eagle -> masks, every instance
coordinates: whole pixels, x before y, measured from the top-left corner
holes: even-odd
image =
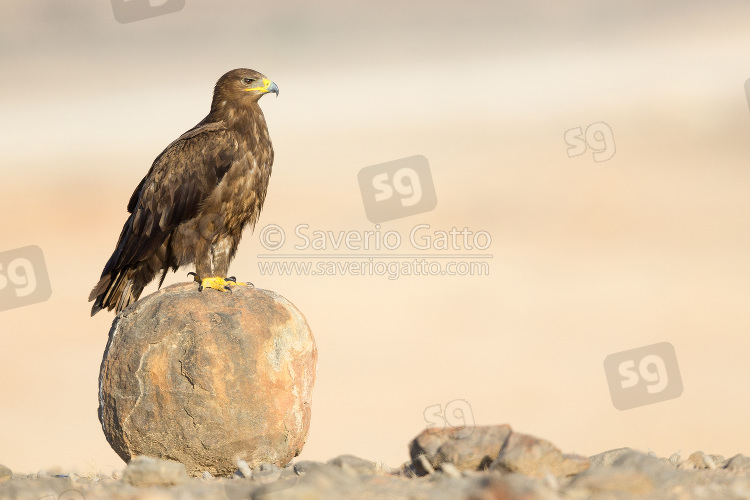
[[[200,282],[199,289],[210,288],[225,291],[236,285],[245,285],[228,276],[229,265],[237,250],[244,228],[248,225],[255,226],[264,203],[274,157],[272,145],[264,116],[259,106],[260,98],[269,93],[279,94],[278,86],[259,72],[241,67],[225,73],[215,85],[210,111],[205,118],[166,147],[154,160],[148,172],[134,191],[127,206],[129,216],[123,227],[116,246],[89,298],[93,303],[91,316],[103,309],[120,311],[138,299],[144,289],[160,272],[159,288],[169,269],[175,271],[181,266],[195,264],[194,280]]]

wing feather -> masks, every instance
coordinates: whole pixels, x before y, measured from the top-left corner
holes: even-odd
[[[201,204],[216,186],[234,161],[238,150],[238,142],[231,132],[224,129],[220,123],[211,123],[196,126],[169,145],[155,160],[151,168],[135,190],[128,204],[128,210],[131,214],[124,226],[115,251],[105,266],[102,276],[106,275],[148,258],[161,246],[174,228],[195,216],[198,212]]]

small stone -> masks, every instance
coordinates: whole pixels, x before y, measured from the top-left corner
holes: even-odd
[[[311,461],[308,460],[297,462],[293,465],[295,472],[299,475],[305,474],[315,470],[319,470],[334,467],[325,463],[316,461]]]
[[[135,486],[170,486],[180,484],[187,481],[188,477],[186,469],[184,465],[178,462],[152,458],[150,457],[142,456],[137,457],[130,461],[123,474],[123,480],[128,483]]]
[[[272,499],[279,500],[299,500],[303,499],[318,500],[337,500],[367,498],[392,498],[388,496],[374,496],[370,493],[365,495],[363,491],[349,491],[361,487],[360,477],[386,479],[378,476],[355,476],[345,472],[340,467],[318,462],[305,461],[306,463],[301,462],[295,465],[303,464],[299,469],[306,471],[301,475],[280,480],[269,484],[265,484],[252,491],[252,498],[260,500]]]
[[[239,459],[236,462],[237,468],[244,478],[250,479],[252,476],[252,471],[248,464],[245,460]]]
[[[494,426],[478,426],[467,436],[464,428],[429,428],[423,431],[410,443],[409,448],[411,458],[414,462],[422,453],[429,461],[433,468],[444,462],[450,462],[460,470],[475,470],[486,469],[497,456],[511,432],[510,425],[496,425]]]
[[[333,465],[339,467],[348,472],[356,474],[374,474],[377,470],[377,463],[351,455],[341,455],[332,459],[327,462],[329,465]]]
[[[435,471],[429,460],[428,460],[424,454],[421,454],[417,456],[417,461],[420,466],[424,469],[427,474],[434,474]]]
[[[673,466],[677,467],[680,462],[680,454],[681,453],[677,452],[670,456],[668,460]]]
[[[207,479],[208,480],[213,479],[213,477],[211,473],[207,471],[204,471],[202,474],[203,479]]]
[[[11,479],[13,476],[11,469],[1,464],[0,465],[0,482],[6,481]]]
[[[281,479],[296,478],[298,475],[294,469],[293,465],[289,465],[281,469],[280,478]]]
[[[565,455],[550,442],[532,436],[514,432],[510,436],[496,458],[490,466],[491,470],[503,470],[520,473],[526,476],[541,478],[547,473],[557,476],[568,476],[580,473],[589,468],[589,459],[585,457],[576,455]]]
[[[111,474],[111,478],[117,480],[123,479],[122,478],[122,472],[117,470],[114,470]],[[73,475],[71,473],[71,479]]]
[[[439,464],[438,468],[449,477],[459,478],[461,477],[461,473],[456,466],[449,462],[444,462]]]
[[[268,463],[261,463],[259,467],[258,467],[252,471],[252,476],[255,481],[261,484],[266,484],[271,483],[276,481],[280,478],[281,474],[281,469],[274,464]]]
[[[716,469],[716,464],[712,457],[703,453],[702,451],[696,451],[688,457],[687,461],[693,464],[696,469]]]
[[[407,478],[411,478],[418,477],[420,471],[422,475],[427,473],[420,466],[420,470],[418,472],[413,461],[410,461],[403,463],[397,475],[402,476]]]
[[[737,454],[729,459],[725,465],[725,469],[737,471],[741,471],[750,470],[750,458],[745,456],[741,454]]]

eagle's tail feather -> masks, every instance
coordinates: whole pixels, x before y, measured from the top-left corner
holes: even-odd
[[[144,288],[155,276],[158,270],[152,269],[148,262],[142,262],[137,265],[102,276],[99,282],[92,291],[89,297],[89,301],[94,301],[91,312],[92,316],[103,309],[114,310],[118,313],[139,298]]]

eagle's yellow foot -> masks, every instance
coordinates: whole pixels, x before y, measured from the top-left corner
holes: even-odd
[[[236,282],[236,277],[220,278],[222,277],[213,277],[201,279],[193,272],[189,272],[188,276],[192,275],[197,282],[199,282],[199,286],[198,290],[201,291],[205,288],[210,288],[222,291],[231,291],[230,286],[255,286],[251,283]]]
[[[226,284],[230,285],[235,286],[233,285],[241,286],[245,286],[254,287],[254,284],[250,282],[237,282],[235,276],[230,276],[232,277],[225,278],[225,281],[229,283]]]

